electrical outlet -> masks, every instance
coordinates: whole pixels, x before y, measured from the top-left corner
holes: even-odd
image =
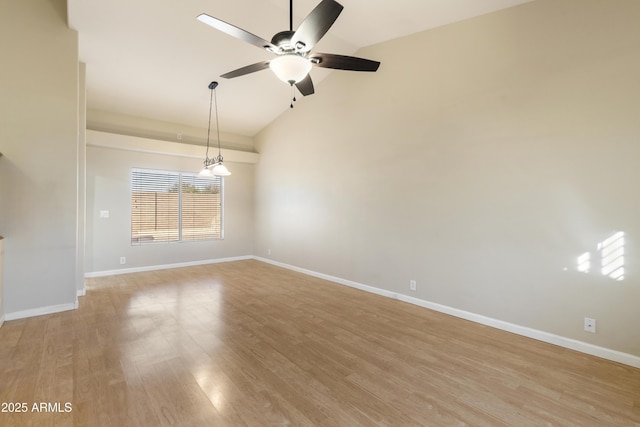
[[[271,249],[267,249],[267,255],[269,255],[270,257],[271,253]]]
[[[409,283],[410,289],[410,290],[415,291],[416,291],[417,287],[416,281],[414,280],[410,280],[410,285]]]
[[[126,264],[126,257],[120,257],[120,264],[122,265]]]
[[[584,331],[592,333],[596,333],[596,319],[585,317],[584,320]]]

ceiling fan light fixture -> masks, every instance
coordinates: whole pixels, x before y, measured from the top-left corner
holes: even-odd
[[[311,70],[312,66],[311,62],[307,59],[297,54],[285,54],[269,62],[269,66],[276,76],[282,81],[292,85],[299,82],[305,78]]]

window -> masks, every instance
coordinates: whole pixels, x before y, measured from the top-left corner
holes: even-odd
[[[133,168],[131,172],[131,240],[132,244],[219,239],[223,238],[223,182],[220,177],[210,178],[199,178],[196,174],[168,171],[141,169]]]

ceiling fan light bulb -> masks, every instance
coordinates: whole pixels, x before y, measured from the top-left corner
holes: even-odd
[[[289,54],[280,56],[269,62],[269,66],[276,76],[282,81],[289,84],[294,84],[304,79],[308,74],[312,67],[311,62],[305,58],[301,56],[293,54]]]

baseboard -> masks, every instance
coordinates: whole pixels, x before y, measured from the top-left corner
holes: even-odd
[[[115,275],[131,273],[151,271],[186,267],[211,264],[228,262],[245,260],[254,259],[254,257],[249,255],[250,256],[242,256],[212,259],[187,262],[158,265],[111,270],[85,273],[84,278],[91,278]]]
[[[502,330],[587,354],[631,366],[640,369],[640,357],[587,343],[577,340],[526,327],[436,303],[382,289],[291,265],[265,258],[254,256],[253,259],[329,281],[386,297],[395,299],[429,309]]]
[[[83,286],[83,288],[77,290],[76,295],[77,297],[81,297],[86,295],[86,287]]]
[[[73,303],[62,304],[42,307],[31,309],[10,313],[5,313],[5,320],[9,321],[14,320],[38,316],[56,313],[60,312],[73,310],[78,307],[77,301]]]

